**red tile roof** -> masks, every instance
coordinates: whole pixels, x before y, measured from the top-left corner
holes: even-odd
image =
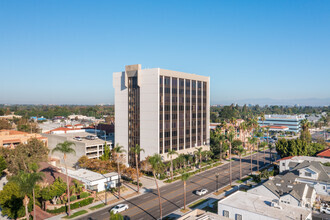
[[[44,178],[43,176],[44,181],[45,181],[49,184],[53,184],[55,180],[59,177],[65,182],[66,182],[66,175],[60,172],[59,173],[60,169],[47,163],[48,162],[40,162],[39,165],[39,172],[40,172],[44,173]],[[70,185],[73,185],[72,180],[74,179],[70,177],[68,177]]]
[[[19,143],[22,141],[19,139],[7,139],[3,140],[3,143]]]
[[[285,157],[278,160],[277,161],[287,160],[292,158],[296,156],[287,156],[289,157]]]
[[[263,127],[267,127],[277,129],[284,129],[289,127],[286,126],[260,126]]]
[[[327,149],[323,151],[318,154],[317,153],[317,157],[323,157],[330,158],[330,148]]]

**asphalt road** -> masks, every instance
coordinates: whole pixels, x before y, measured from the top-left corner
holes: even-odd
[[[215,173],[219,172],[218,183],[218,188],[222,188],[224,186],[229,184],[229,163],[222,166],[211,170],[209,170],[193,176],[187,181],[187,195],[186,193],[187,204],[199,199],[200,197],[195,194],[194,191],[204,188],[208,189],[209,193],[215,191],[217,186]],[[156,189],[142,195],[122,202],[129,205],[129,209],[121,213],[123,216],[127,216],[133,220],[139,220],[158,219],[160,216],[159,203]],[[159,188],[161,196],[163,217],[164,217],[176,210],[183,207],[183,181],[179,181]],[[93,220],[109,219],[109,208],[101,209],[79,219]],[[232,178],[233,182],[239,179],[240,172],[239,158],[232,162]],[[250,173],[250,156],[242,159],[242,176]],[[256,154],[259,158],[259,166],[264,166],[263,161],[264,153],[253,154],[253,170],[257,171],[257,165]],[[266,163],[269,162],[269,152],[266,152]]]

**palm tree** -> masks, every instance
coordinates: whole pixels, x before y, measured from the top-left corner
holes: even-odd
[[[234,138],[237,138],[237,128],[236,123],[237,125],[237,119],[233,117],[230,119],[230,123],[233,125],[234,131],[234,136],[235,134]]]
[[[69,182],[68,175],[67,166],[66,162],[67,154],[74,154],[76,153],[74,149],[70,146],[75,146],[75,143],[69,141],[65,141],[62,143],[58,143],[54,149],[52,150],[52,154],[55,152],[59,152],[63,154],[63,158],[66,171],[66,177],[67,189],[68,207],[68,214],[70,217],[71,212],[70,203],[70,195]]]
[[[127,151],[123,149],[123,146],[121,146],[117,143],[115,147],[114,147],[112,151],[114,152],[116,159],[117,164],[118,180],[119,181],[118,184],[118,199],[120,199],[121,198],[120,193],[121,180],[120,165],[120,155],[125,152]]]
[[[274,148],[273,144],[268,144],[269,149],[270,159],[271,165],[273,163],[272,158],[272,151],[275,147]]]
[[[252,150],[254,146],[255,142],[256,144],[257,139],[256,138],[252,136],[253,137],[248,137],[248,141],[251,146],[250,145],[251,160],[251,176],[253,171],[252,165],[253,163],[252,154]]]
[[[202,156],[202,147],[198,148],[197,149],[194,153],[199,159],[199,168],[201,168]]]
[[[159,203],[160,213],[160,219],[162,219],[162,206],[161,201],[160,192],[156,176],[156,173],[158,173],[162,171],[163,167],[162,159],[160,155],[156,153],[152,156],[148,158],[148,162],[150,163],[152,170],[152,171],[156,185],[158,192]]]
[[[268,126],[266,127],[267,137],[267,147],[269,144],[269,131],[270,127]],[[266,156],[265,155],[266,151],[264,149],[264,165],[266,162]]]
[[[240,131],[243,133],[243,140],[242,140],[244,147],[246,146],[245,137],[245,133],[247,129],[247,124],[244,122],[242,122],[239,126]]]
[[[242,179],[242,174],[241,161],[242,155],[245,151],[244,147],[241,145],[239,145],[236,150],[239,155],[240,161],[240,179]]]
[[[231,159],[231,152],[232,142],[234,138],[235,134],[232,128],[231,128],[229,132],[228,134],[227,132],[227,137],[226,137],[228,141],[229,145],[229,169],[230,181],[230,185],[232,185],[232,174]]]
[[[33,194],[34,196],[34,188],[37,182],[42,180],[42,174],[40,173],[32,173],[20,172],[18,175],[13,177],[12,180],[13,181],[18,185],[20,193],[22,193],[22,196],[24,196],[23,203],[23,204],[25,207],[26,219],[29,219],[28,205],[30,200],[28,196],[29,195]],[[35,205],[33,207],[35,213]]]
[[[171,166],[170,167],[171,177],[171,181],[173,181],[173,155],[177,155],[178,153],[174,150],[169,150],[167,153],[167,158],[171,157],[170,158],[170,162]]]
[[[184,210],[186,210],[186,181],[189,179],[190,175],[189,173],[183,173],[181,176],[181,180],[183,181],[184,189]]]
[[[219,161],[221,161],[222,153],[221,154],[222,148],[222,146],[225,141],[225,139],[226,139],[224,134],[220,134],[219,136],[220,146],[220,150],[219,155],[220,153],[219,157]]]
[[[265,164],[265,148],[267,145],[267,143],[265,142],[261,142],[259,146],[260,149],[263,149],[264,155],[264,160],[263,164],[265,167],[266,162]]]
[[[258,129],[256,133],[255,134],[257,137],[257,152],[256,156],[257,162],[257,170],[259,173],[259,158],[258,154],[261,148],[260,143],[260,139],[262,135],[261,131],[260,133],[259,130],[259,126]]]
[[[131,152],[134,153],[135,157],[136,168],[137,176],[137,191],[139,194],[139,167],[138,156],[139,156],[141,152],[145,152],[143,148],[141,148],[137,143],[136,146],[131,148]]]

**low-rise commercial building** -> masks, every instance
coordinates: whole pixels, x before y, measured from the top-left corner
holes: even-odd
[[[84,184],[86,189],[92,190],[98,192],[103,191],[106,189],[114,188],[118,186],[119,180],[118,182],[119,178],[118,173],[114,172],[103,174],[101,174],[85,169],[72,170],[68,169],[68,176],[69,176],[80,181]],[[63,169],[63,172],[65,172],[65,169]]]
[[[87,132],[81,129],[74,130],[67,128],[63,128],[62,130],[58,129],[55,129],[56,131],[49,134],[41,134],[48,138],[50,153],[50,157],[57,159],[63,164],[62,158],[62,154],[58,152],[51,153],[51,150],[55,148],[57,144],[62,143],[65,141],[69,141],[75,144],[74,148],[76,153],[67,155],[67,162],[69,166],[75,166],[79,158],[86,155],[89,159],[96,158],[100,158],[104,152],[104,148],[105,142],[112,150],[113,146],[113,139],[109,138],[105,139],[101,137],[99,138],[92,133]]]
[[[35,138],[43,142],[44,142],[45,145],[48,146],[48,141],[47,137],[43,137],[42,135],[34,133],[30,133],[12,130],[0,130],[0,147],[13,148],[19,144],[24,143],[22,144],[26,144],[31,138]]]
[[[290,220],[294,219],[311,220],[312,218],[312,214],[311,209],[306,208],[283,203],[279,201],[275,201],[271,198],[267,196],[259,195],[247,192],[238,191],[223,199],[218,202],[218,214],[227,218],[237,220],[281,220],[286,219]]]
[[[300,121],[304,119],[305,119],[305,115],[265,115],[265,119],[263,122],[260,117],[258,120],[258,124],[261,126],[276,126],[280,127],[283,126],[288,128],[288,130],[286,131],[294,132],[296,133],[300,131]]]

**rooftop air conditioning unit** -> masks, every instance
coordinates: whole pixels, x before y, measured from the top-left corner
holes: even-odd
[[[279,200],[275,199],[273,201],[272,199],[271,206],[271,207],[278,208],[278,209],[282,209],[282,208],[279,203]]]

